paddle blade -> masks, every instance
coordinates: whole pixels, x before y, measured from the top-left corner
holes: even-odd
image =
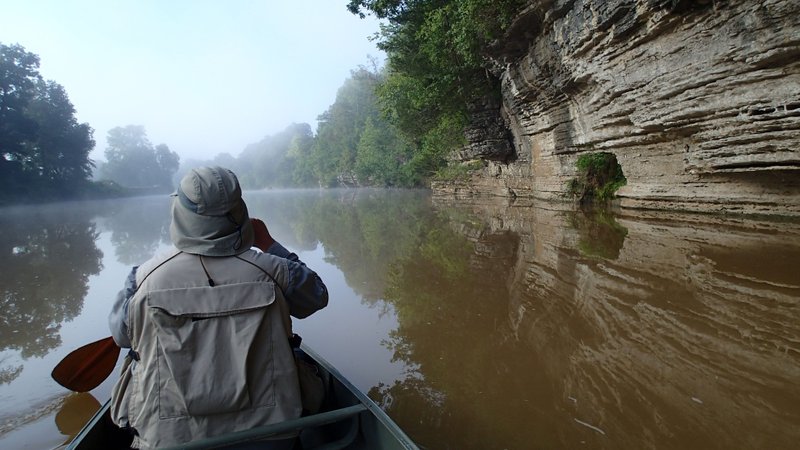
[[[107,378],[114,369],[119,355],[119,348],[110,336],[92,343],[83,346],[69,353],[54,369],[51,374],[54,380],[66,388],[78,392],[87,392],[95,388]]]

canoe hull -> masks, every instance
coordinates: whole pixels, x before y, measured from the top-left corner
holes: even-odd
[[[316,365],[326,387],[326,396],[320,413],[295,420],[193,442],[176,447],[181,449],[226,448],[236,449],[257,448],[259,441],[288,432],[299,431],[303,449],[320,448],[410,450],[418,448],[408,436],[370,399],[356,388],[331,365],[304,344],[300,350],[306,360]],[[127,433],[114,426],[109,417],[110,401],[106,403],[67,447],[71,450],[128,448],[130,438]]]

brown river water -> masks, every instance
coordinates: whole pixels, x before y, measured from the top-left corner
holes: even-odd
[[[425,191],[337,190],[245,192],[251,216],[264,218],[276,239],[295,252],[326,281],[332,298],[329,307],[294,325],[305,341],[372,397],[422,447],[432,449],[791,449],[800,443],[800,222],[789,220],[635,212],[582,212],[551,204],[509,205],[503,200],[461,201],[434,199]],[[107,312],[129,269],[169,246],[169,197],[157,197],[0,209],[0,449],[51,449],[60,447],[108,397],[115,374],[90,394],[71,394],[50,379],[50,371],[70,350],[108,335]]]

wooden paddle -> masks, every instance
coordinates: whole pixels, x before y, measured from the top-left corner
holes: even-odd
[[[51,375],[56,382],[68,389],[78,392],[87,392],[95,388],[108,377],[116,365],[120,350],[111,336],[83,346],[69,353],[53,370]]]

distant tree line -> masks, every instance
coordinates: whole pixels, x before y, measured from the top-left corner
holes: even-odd
[[[310,147],[297,155],[295,180],[302,184],[315,183],[323,187],[334,186],[415,186],[423,179],[415,170],[413,147],[400,135],[398,131],[381,113],[376,95],[378,86],[384,81],[384,73],[376,68],[372,70],[362,67],[353,72],[339,89],[334,104],[318,117],[317,133]]]
[[[434,161],[430,155],[415,151],[415,144],[403,135],[381,110],[378,96],[379,88],[385,80],[385,72],[377,68],[369,69],[362,67],[353,71],[338,91],[334,103],[318,117],[318,126],[315,135],[308,123],[292,124],[282,131],[249,146],[237,157],[224,153],[209,161],[188,160],[177,174],[176,179],[192,167],[207,164],[223,165],[234,170],[245,188],[256,189],[271,187],[327,187],[348,186],[414,187],[422,185],[434,172],[444,159]]]
[[[129,190],[136,190],[140,192],[167,192],[173,189],[172,175],[178,170],[180,157],[163,143],[155,146],[148,140],[144,126],[129,125],[125,127],[117,127],[110,130],[107,136],[107,147],[104,153],[107,161],[99,166],[97,172],[97,178],[103,180],[110,180]]]
[[[294,124],[245,148],[238,157],[224,152],[210,161],[188,160],[178,169],[180,159],[164,144],[152,146],[142,126],[117,127],[109,132],[106,159],[95,171],[95,180],[111,180],[102,186],[142,190],[168,190],[188,168],[211,163],[229,167],[237,172],[244,187],[252,189],[289,186],[306,187],[363,186],[411,187],[424,185],[431,179],[447,174],[447,154],[465,144],[464,131],[471,105],[482,98],[499,95],[499,84],[484,67],[483,52],[491,42],[501,36],[526,0],[466,0],[455,2],[436,0],[349,0],[348,9],[358,15],[372,14],[386,21],[377,45],[388,54],[385,68],[357,68],[339,89],[334,103],[318,117],[316,133],[307,123]],[[91,127],[76,122],[73,109],[62,87],[53,82],[43,82],[38,74],[38,57],[18,46],[0,47],[3,53],[0,71],[0,173],[12,193],[33,189],[66,195],[88,180],[94,164],[87,156],[94,144]]]
[[[458,2],[437,0],[349,0],[348,9],[358,15],[372,14],[388,22],[382,28],[378,46],[386,52],[388,59],[385,68],[369,70],[362,67],[355,71],[339,90],[334,104],[320,116],[316,136],[307,125],[294,125],[278,135],[269,137],[254,146],[262,148],[270,147],[270,157],[257,164],[245,162],[254,159],[247,150],[239,160],[228,155],[228,163],[239,162],[239,171],[246,173],[247,184],[254,188],[275,185],[320,186],[419,186],[434,178],[446,177],[454,172],[447,167],[447,154],[465,144],[464,129],[472,106],[500,95],[499,81],[486,71],[484,55],[485,49],[503,34],[519,11],[527,4],[527,0],[463,0]]]

